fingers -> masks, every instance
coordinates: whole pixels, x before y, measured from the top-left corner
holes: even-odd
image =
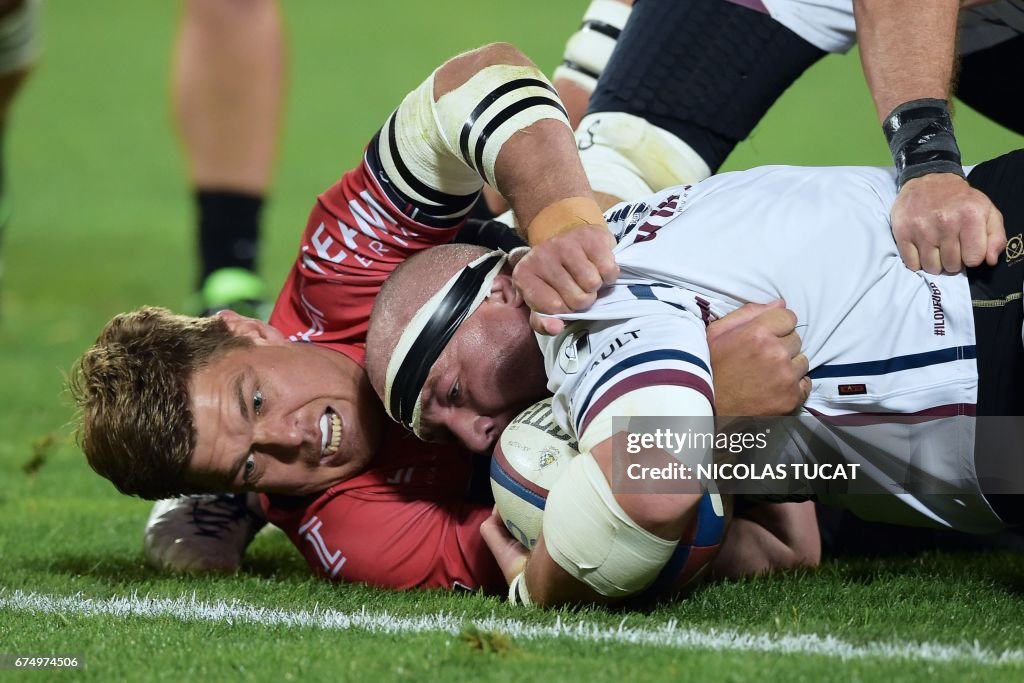
[[[947,173],[936,173],[909,180],[901,190],[892,208],[892,230],[901,257],[908,268],[935,274],[942,272],[957,272],[964,266],[976,266],[984,262],[994,266],[1005,246],[1005,231],[1001,214],[985,194],[973,188],[960,176]]]
[[[992,212],[996,211],[987,197],[981,193],[975,192],[977,196],[974,202],[963,207],[958,218],[958,225],[953,226],[941,245],[943,268],[949,272],[957,272],[962,264],[971,267],[980,265],[986,259],[989,234],[988,224]],[[959,234],[955,232],[959,227]]]
[[[513,578],[523,570],[528,557],[528,552],[507,530],[496,510],[480,525],[481,537],[494,557],[507,582],[511,582]]]
[[[560,263],[530,261],[528,256],[514,271],[514,277],[519,277],[517,283],[529,307],[538,312],[548,314],[568,313],[572,311],[584,309],[593,303],[600,281],[594,270],[598,285],[586,290],[577,281],[569,268]],[[527,268],[528,264],[534,268]]]
[[[620,272],[613,250],[616,245],[614,238],[607,229],[601,229],[603,239],[596,244],[587,244],[586,253],[588,259],[596,268],[601,279],[601,283],[606,285],[614,283],[619,276]]]
[[[805,404],[810,395],[812,387],[812,382],[810,378],[805,376],[799,381],[799,386],[801,393],[801,399],[800,404]]]
[[[710,324],[708,328],[709,341],[715,339],[726,333],[753,322],[766,311],[785,307],[785,303],[781,298],[772,302],[765,304],[748,303]]]
[[[784,337],[794,332],[797,323],[797,319],[794,312],[786,308],[776,308],[767,311],[759,318],[766,330],[779,337]]]
[[[996,208],[986,223],[987,241],[987,247],[985,257],[985,262],[992,267],[998,264],[1000,256],[1006,248],[1007,244],[1007,239],[1002,213]]]
[[[587,308],[592,304],[601,286],[615,281],[619,273],[612,249],[615,241],[605,227],[585,225],[557,235],[536,246],[515,265],[512,278],[531,310],[546,314],[566,313]]]
[[[505,543],[508,533],[504,526],[500,517],[495,511],[490,516],[480,524],[480,530],[481,536],[486,544],[493,554],[497,554]]]
[[[909,270],[916,271],[922,269],[921,261],[918,250],[915,244],[908,240],[897,240],[897,247],[900,255],[904,263]]]
[[[564,321],[557,318],[551,318],[540,315],[535,312],[531,312],[530,317],[530,326],[537,333],[549,336],[554,336],[561,333],[564,328]]]
[[[794,327],[788,334],[779,336],[779,341],[782,348],[789,358],[795,360],[800,354],[802,342]],[[799,375],[806,374],[804,372]]]
[[[502,562],[507,544],[507,539],[508,533],[503,524],[500,518],[496,513],[492,512],[491,516],[481,523],[480,528],[481,537],[491,553],[495,558],[507,581],[510,579]]]
[[[959,240],[956,236],[948,236],[941,242],[938,257],[942,271],[928,271],[932,272],[958,272],[963,265],[979,265],[984,255],[984,246],[979,247],[976,241],[965,241],[966,250],[962,251],[961,246],[961,240],[969,236],[965,233],[961,233]],[[978,254],[977,258],[972,257],[968,260],[967,255],[977,250]]]
[[[805,380],[807,384],[806,389],[809,394],[811,379],[806,375],[809,371],[809,361],[806,355],[802,353],[798,353],[791,359],[796,376],[803,378],[800,380],[801,388],[804,388],[804,384]]]
[[[807,357],[801,351],[801,340],[796,328],[797,317],[781,300],[769,304],[744,306],[708,327],[708,338],[714,372],[715,392],[720,415],[786,415],[802,405],[810,393],[809,364]],[[715,324],[720,326],[721,333],[714,333]]]

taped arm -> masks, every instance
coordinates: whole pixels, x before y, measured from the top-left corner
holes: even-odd
[[[698,481],[689,485],[682,483],[671,493],[618,492],[612,483],[617,480],[613,451],[624,446],[620,437],[610,437],[587,449],[581,441],[581,451],[565,474],[550,491],[546,505],[542,532],[525,568],[522,579],[513,585],[520,597],[545,606],[573,603],[609,603],[640,593],[655,580],[672,555],[684,530],[692,520],[702,495]],[[642,407],[643,415],[658,415],[658,405],[673,405],[693,415],[711,415],[711,404],[698,392],[690,388],[654,386],[624,396],[622,400]],[[659,403],[650,403],[642,397],[659,396]],[[623,407],[611,404],[608,412],[619,411]],[[650,457],[662,459],[664,454],[651,452]]]
[[[456,57],[439,68],[403,100],[368,146],[364,163],[321,195],[310,216],[296,263],[274,317],[275,323],[297,337],[327,341],[363,342],[372,302],[388,274],[413,253],[451,240],[479,195],[484,177],[508,192],[520,220],[530,220],[548,204],[561,205],[561,200],[591,196],[561,103],[543,74],[514,47],[497,43]]]
[[[511,45],[498,43],[468,52],[445,63],[408,96],[386,127],[394,131],[395,144],[379,145],[386,172],[398,178],[399,189],[412,198],[429,200],[430,191],[454,197],[478,191],[485,180],[507,197],[521,225],[528,225],[542,209],[561,200],[577,198],[593,199],[581,166],[565,110],[550,82],[528,58]]]
[[[959,271],[962,266],[995,265],[1007,241],[1002,217],[989,198],[966,183],[949,107],[956,55],[956,34],[960,4],[958,0],[906,0],[898,3],[885,0],[855,0],[854,7],[864,72],[895,163],[900,191],[891,213],[892,229],[900,254],[908,268],[933,273]]]

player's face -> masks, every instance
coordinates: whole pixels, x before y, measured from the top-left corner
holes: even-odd
[[[362,471],[370,462],[378,444],[384,414],[361,367],[338,352],[310,344],[292,343],[261,322],[241,319],[264,327],[253,346],[229,351],[196,373],[189,384],[198,443],[189,466],[190,479],[210,490],[239,491],[243,490],[299,495],[321,491]]]
[[[499,436],[512,419],[523,410],[547,395],[543,358],[530,329],[524,309],[485,303],[462,325],[429,374],[422,393],[421,431],[424,437],[431,441],[456,440],[472,452],[490,453]]]

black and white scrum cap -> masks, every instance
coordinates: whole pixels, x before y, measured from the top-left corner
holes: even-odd
[[[492,282],[506,261],[507,256],[504,251],[496,250],[478,258],[453,275],[435,295],[430,298],[411,320],[398,340],[386,372],[384,404],[390,417],[420,436],[421,392],[431,369],[459,327],[480,305],[489,294]]]

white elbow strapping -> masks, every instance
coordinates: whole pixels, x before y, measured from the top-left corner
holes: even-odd
[[[577,127],[576,137],[582,163],[593,190],[629,201],[677,185],[696,183],[709,177],[710,169],[704,160],[686,143],[671,133],[637,116],[620,112],[600,112],[586,115]]]
[[[563,62],[555,71],[554,78],[569,80],[592,92],[600,75],[607,64],[616,45],[618,35],[625,25],[631,13],[631,7],[615,0],[594,0],[585,12],[580,29],[571,36],[567,42],[563,57]]]
[[[426,206],[443,206],[454,203],[452,198],[473,194],[480,190],[483,184],[479,175],[448,149],[448,145],[435,120],[433,96],[434,75],[406,96],[399,107],[388,120],[381,132],[378,147],[379,157],[389,180],[406,196]],[[467,213],[470,208],[464,208],[451,216]]]
[[[544,119],[554,119],[568,126],[568,117],[553,87],[543,74],[533,66],[494,65],[482,69],[464,84],[441,97],[434,106],[435,120],[451,153],[458,156],[471,168],[476,169],[496,190],[495,166],[500,149],[514,134]]]
[[[573,459],[566,472],[551,490],[547,499],[543,521],[544,542],[551,558],[570,575],[606,597],[624,597],[638,592],[653,582],[674,551],[678,542],[665,540],[643,529],[628,516],[615,499],[608,482],[590,453],[582,453]]]
[[[11,12],[0,21],[0,75],[22,70],[36,60],[40,51],[39,24],[40,5],[39,0],[26,0],[21,7]]]

